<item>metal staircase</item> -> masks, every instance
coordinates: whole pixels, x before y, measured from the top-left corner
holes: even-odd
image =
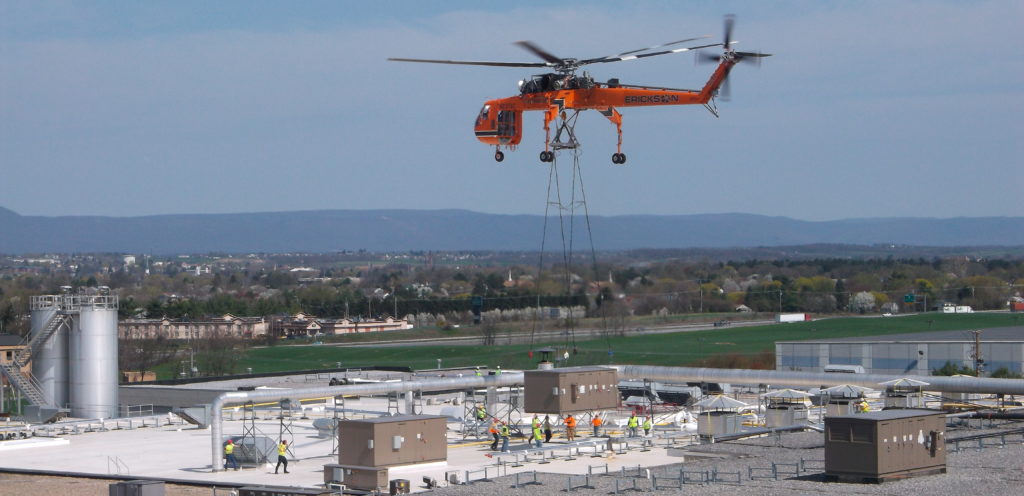
[[[63,325],[69,321],[70,317],[65,314],[57,313],[49,320],[43,330],[30,336],[22,342],[23,347],[15,352],[13,356],[14,362],[20,367],[25,367],[30,363],[34,350],[44,343]]]
[[[22,369],[26,367],[32,359],[33,351],[47,341],[60,327],[68,322],[70,318],[67,314],[56,313],[40,332],[33,334],[22,342],[22,347],[14,352],[10,363],[0,364],[0,373],[34,405],[52,408],[59,407],[51,401],[53,400],[45,398],[41,386],[31,373],[23,373]]]
[[[12,385],[18,390],[33,404],[43,406],[54,406],[49,404],[44,397],[41,386],[29,373],[27,376],[20,371],[20,367],[18,367],[12,363],[0,364],[0,370]]]

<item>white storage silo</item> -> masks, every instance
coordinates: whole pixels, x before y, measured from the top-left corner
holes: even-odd
[[[118,351],[117,328],[117,297],[106,295],[80,295],[77,315],[70,333],[68,375],[70,384],[69,397],[72,416],[82,418],[107,418],[116,417],[118,413]]]
[[[63,407],[68,403],[68,341],[69,325],[62,325],[45,341],[36,345],[32,358],[32,374],[40,385],[44,398],[54,406]],[[49,323],[61,310],[61,295],[47,295],[43,296],[31,297],[31,329],[30,334],[34,336],[44,331]]]

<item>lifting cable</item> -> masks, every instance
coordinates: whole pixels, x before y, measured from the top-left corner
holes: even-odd
[[[536,284],[537,294],[535,315],[530,337],[530,354],[534,345],[536,331],[539,323],[541,328],[541,332],[543,332],[543,319],[541,303],[541,298],[539,290],[542,276],[546,241],[546,235],[550,208],[553,204],[561,208],[560,192],[557,169],[555,159],[550,163],[549,174],[549,178],[545,203],[545,210],[542,234],[542,239],[538,264]],[[555,188],[556,202],[551,201],[553,184]],[[564,235],[563,237],[563,247],[564,245]]]
[[[599,280],[598,268],[594,243],[580,164],[581,149],[573,138],[574,146],[568,147],[573,152],[573,164],[570,199],[568,206],[562,201],[557,165],[557,154],[553,154],[550,164],[541,246],[538,265],[537,282],[539,286],[544,265],[547,227],[551,207],[558,208],[566,293],[569,313],[566,319],[566,349],[571,348],[574,354],[578,353],[575,332],[576,322],[571,311],[573,306],[571,268],[574,246],[574,221],[577,207],[582,207],[590,246],[591,260],[595,281]],[[532,351],[539,320],[542,329],[543,316],[539,291],[537,297],[537,307],[530,339],[530,348]],[[606,310],[602,301],[601,310],[603,324],[606,329],[605,335],[610,357],[611,351],[610,337],[607,331],[607,323]],[[568,237],[567,239],[565,214],[568,209]],[[577,202],[577,184],[580,196]],[[598,291],[598,298],[602,294]],[[584,307],[588,306],[584,300]],[[563,126],[570,125],[564,122]]]
[[[591,225],[580,163],[579,158],[579,149],[574,149],[573,192],[572,202],[573,208],[571,214],[574,219],[575,215],[575,208],[578,204],[583,207],[585,223],[590,246],[591,263],[594,276],[595,288],[597,292],[595,299],[600,298],[602,294],[600,286],[600,276],[598,272],[598,267]],[[601,301],[600,312],[610,360],[612,347],[611,346],[605,302]],[[581,198],[579,204],[575,200],[575,194],[576,190],[575,185],[577,178],[579,183],[579,190]],[[573,232],[571,228],[570,233],[570,246],[569,250],[571,259],[573,247]],[[575,340],[573,336],[573,346],[575,350]]]

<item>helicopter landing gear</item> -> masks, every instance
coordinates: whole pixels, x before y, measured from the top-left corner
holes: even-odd
[[[616,153],[612,154],[612,163],[615,164],[625,164],[626,160],[626,155],[623,153]]]
[[[554,160],[554,152],[550,151],[541,151],[539,157],[541,162],[553,162]]]
[[[504,153],[499,150],[496,150],[494,157],[495,161],[501,163],[504,159]]]

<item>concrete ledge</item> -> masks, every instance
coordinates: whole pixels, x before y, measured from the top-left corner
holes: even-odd
[[[45,447],[66,446],[71,444],[69,440],[63,438],[41,437],[35,437],[26,439],[12,440],[0,442],[0,451],[11,451],[21,449]]]

